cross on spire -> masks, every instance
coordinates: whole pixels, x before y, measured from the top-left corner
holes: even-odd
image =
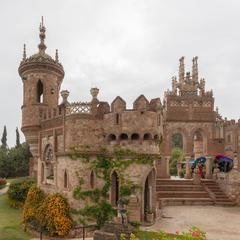
[[[26,60],[26,44],[24,44],[23,47],[23,58],[22,59],[23,61]]]
[[[46,36],[45,34],[46,30],[45,26],[44,25],[43,17],[42,16],[41,21],[39,29],[40,33],[39,34],[40,40],[40,44],[38,45],[39,51],[40,54],[44,54],[47,47],[46,46],[44,41]]]

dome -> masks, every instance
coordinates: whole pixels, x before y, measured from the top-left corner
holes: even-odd
[[[20,64],[19,69],[19,73],[20,75],[27,70],[31,69],[38,68],[50,69],[56,71],[61,75],[64,76],[64,70],[62,64],[59,62],[58,57],[58,50],[56,50],[55,60],[49,55],[45,52],[46,48],[47,48],[44,41],[45,39],[45,35],[46,29],[44,25],[43,24],[43,19],[40,25],[40,31],[39,35],[40,39],[40,43],[39,46],[38,44],[39,52],[29,57],[26,57],[26,48],[24,43],[24,45],[23,58]]]

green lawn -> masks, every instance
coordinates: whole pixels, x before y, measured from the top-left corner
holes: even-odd
[[[23,229],[21,225],[21,218],[22,210],[14,209],[9,207],[7,203],[7,196],[5,193],[4,195],[0,195],[0,240],[26,240],[31,239],[29,235],[23,231]]]

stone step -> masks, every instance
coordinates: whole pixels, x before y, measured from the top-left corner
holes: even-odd
[[[162,204],[166,206],[170,205],[170,206],[193,205],[212,205],[215,203],[209,198],[177,198],[161,198],[161,200]]]
[[[157,193],[157,197],[160,198],[208,198],[209,196],[207,192],[201,191],[158,191]]]
[[[234,203],[230,201],[231,202],[223,201],[218,201],[220,202],[215,202],[215,205],[218,206],[226,206],[224,207],[231,206],[229,207],[235,206],[235,203]]]
[[[178,186],[174,185],[166,185],[158,186],[157,184],[156,189],[158,191],[198,191],[203,190],[203,187],[198,185],[176,185]]]
[[[162,180],[157,179],[156,182],[157,185],[192,185],[194,184],[192,180],[173,180],[165,179],[167,180],[160,179]]]

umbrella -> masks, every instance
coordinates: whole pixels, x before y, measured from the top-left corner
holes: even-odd
[[[232,169],[234,164],[233,163],[233,159],[232,159],[228,157],[224,156],[225,157],[222,157],[218,159],[217,160],[219,167],[220,171],[228,172],[229,171]]]
[[[217,154],[216,157],[217,159],[224,158],[226,156],[223,154]]]
[[[232,163],[233,161],[234,160],[228,157],[224,157],[226,156],[220,158],[219,157],[218,162],[227,162]]]
[[[192,168],[195,168],[196,167],[198,163],[202,163],[205,164],[206,160],[207,159],[203,156],[200,157],[194,160],[193,165],[192,163]]]

